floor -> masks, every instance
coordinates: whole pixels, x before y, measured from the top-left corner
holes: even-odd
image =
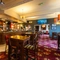
[[[38,41],[38,48],[39,46],[38,51],[38,60],[60,60],[60,50],[58,50],[58,40],[53,40],[49,38],[44,37],[46,38],[42,37],[44,38],[39,38]]]
[[[0,52],[4,52],[5,50],[5,45],[7,44],[3,44],[1,45],[0,46]]]
[[[58,49],[58,40],[54,40],[48,39],[50,40],[46,39],[48,40],[39,39],[38,44],[39,46],[43,46],[49,48],[53,48]]]

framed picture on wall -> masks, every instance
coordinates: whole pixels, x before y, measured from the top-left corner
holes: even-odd
[[[56,28],[56,24],[52,24],[52,29],[55,30]]]
[[[31,25],[26,25],[28,26],[25,26],[26,31],[32,30],[32,29]]]

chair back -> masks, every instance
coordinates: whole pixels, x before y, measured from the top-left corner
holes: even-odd
[[[9,41],[9,37],[11,36],[7,35],[5,37],[6,44],[7,46],[9,42],[7,41]]]
[[[38,37],[36,33],[33,41],[33,45],[36,51],[37,47],[38,42],[37,44]]]
[[[35,36],[33,40],[33,44],[35,44],[37,40],[37,34],[35,34]]]

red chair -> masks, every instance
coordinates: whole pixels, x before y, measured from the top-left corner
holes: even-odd
[[[6,35],[5,38],[6,43],[5,50],[6,54],[8,50],[8,48],[9,40],[8,42],[9,38],[9,35]]]

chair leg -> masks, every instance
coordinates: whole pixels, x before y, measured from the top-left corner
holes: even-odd
[[[6,45],[5,48],[6,55],[8,52],[7,50],[8,46],[8,45]]]
[[[5,47],[5,51],[6,53],[7,44]]]

